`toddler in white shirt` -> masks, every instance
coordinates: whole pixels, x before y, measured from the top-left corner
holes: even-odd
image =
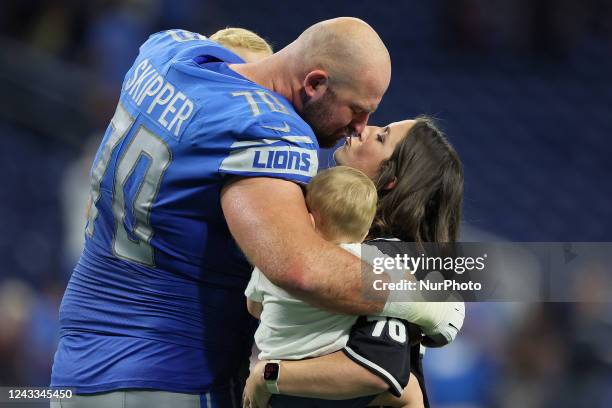
[[[314,307],[298,299],[269,281],[259,269],[255,268],[245,293],[249,311],[261,321],[255,335],[256,344],[261,351],[258,358],[265,359],[294,360],[325,355],[340,350],[346,345],[350,330],[358,317],[334,313]],[[361,171],[345,166],[340,166],[319,172],[306,187],[306,203],[316,230],[323,238],[338,245],[359,257],[361,245],[369,230],[376,212],[377,192],[374,183]]]

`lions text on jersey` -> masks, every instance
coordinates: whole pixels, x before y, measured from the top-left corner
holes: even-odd
[[[141,47],[139,55],[123,81],[119,103],[96,156],[91,173],[92,187],[84,251],[71,277],[60,308],[61,336],[53,367],[52,386],[75,386],[77,393],[94,393],[126,388],[145,388],[179,392],[204,392],[226,383],[249,355],[255,324],[246,311],[243,293],[252,269],[230,236],[220,205],[220,190],[229,177],[277,177],[304,184],[316,173],[318,144],[310,127],[300,118],[285,98],[248,80],[231,70],[227,64],[243,62],[235,54],[198,34],[175,29],[152,35]]]

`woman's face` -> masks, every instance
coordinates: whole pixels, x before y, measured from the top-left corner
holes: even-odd
[[[345,145],[337,149],[334,154],[334,158],[337,164],[349,166],[360,170],[373,180],[376,180],[379,174],[381,163],[390,157],[398,143],[404,138],[415,122],[414,120],[406,120],[392,123],[385,127],[367,126],[360,136],[346,139]]]

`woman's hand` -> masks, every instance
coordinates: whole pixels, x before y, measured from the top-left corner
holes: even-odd
[[[267,361],[259,361],[252,369],[246,383],[243,393],[243,408],[268,408],[268,403],[271,396],[265,385],[263,377],[263,371]]]

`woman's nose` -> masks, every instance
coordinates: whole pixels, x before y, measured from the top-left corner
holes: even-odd
[[[357,134],[358,138],[359,138],[360,142],[364,143],[367,140],[369,131],[368,133],[367,127],[366,129],[365,127],[361,132]]]

